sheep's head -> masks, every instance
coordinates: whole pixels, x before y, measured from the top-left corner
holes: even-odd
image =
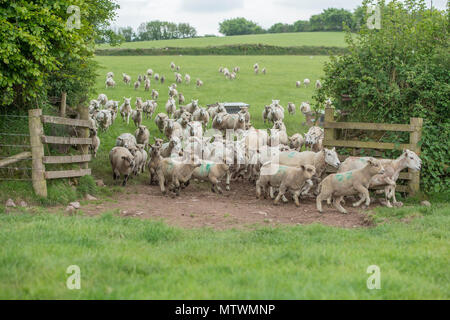
[[[200,100],[196,99],[198,100],[192,100],[192,106],[194,107],[198,107],[198,101]]]
[[[124,96],[124,101],[125,105],[131,105],[131,97],[129,98],[125,98]]]
[[[128,156],[122,156],[122,160],[126,162],[130,168],[134,168],[135,164],[134,158],[132,158]]]
[[[405,149],[403,153],[403,156],[406,161],[406,164],[408,168],[419,171],[421,170],[421,167],[422,161],[416,153],[407,149]]]
[[[316,170],[314,166],[312,165],[302,165],[301,168],[303,170],[304,176],[306,179],[310,179],[316,174]]]
[[[157,149],[161,148],[162,144],[163,144],[163,140],[158,138],[154,138],[155,143],[154,144],[152,147],[153,148],[159,148]]]
[[[274,125],[274,129],[281,130],[284,128],[284,124],[282,120],[279,120],[275,121]]]
[[[384,174],[385,171],[380,161],[372,157],[367,160],[367,165],[369,168],[370,173],[373,175],[380,174]]]
[[[146,129],[147,128],[143,125],[140,125],[138,129],[139,131],[139,133],[137,134],[141,135],[145,133]]]
[[[245,122],[245,115],[241,113],[239,113],[238,116],[238,122],[243,123]]]
[[[324,148],[323,152],[325,153],[325,162],[330,165],[336,168],[339,168],[340,164],[341,164],[337,153],[335,148],[333,146],[333,149],[330,149]]]
[[[223,122],[223,114],[217,114],[216,117],[216,121],[219,125],[220,124]]]

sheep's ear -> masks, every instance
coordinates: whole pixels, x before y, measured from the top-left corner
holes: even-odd
[[[304,172],[305,170],[305,166],[303,165],[301,165],[301,168]]]

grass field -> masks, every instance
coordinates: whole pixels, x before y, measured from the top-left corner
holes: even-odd
[[[271,103],[272,99],[279,99],[282,105],[286,106],[288,102],[294,102],[297,107],[297,112],[293,117],[286,113],[285,120],[289,135],[298,132],[304,132],[308,129],[300,124],[305,120],[298,109],[301,101],[310,101],[314,92],[314,83],[322,74],[323,64],[329,57],[317,56],[312,57],[296,56],[258,56],[254,57],[232,56],[192,56],[172,57],[96,57],[101,66],[96,88],[98,93],[106,93],[109,99],[119,100],[121,105],[124,97],[131,97],[134,105],[136,97],[151,99],[150,92],[145,92],[142,86],[137,90],[123,83],[121,74],[124,72],[132,76],[133,84],[139,74],[144,74],[148,68],[152,68],[155,72],[166,76],[167,81],[162,85],[152,79],[152,88],[156,89],[160,94],[156,113],[165,111],[165,105],[168,98],[168,86],[174,82],[174,76],[169,66],[171,61],[181,66],[181,74],[189,73],[193,79],[189,85],[184,83],[178,86],[178,91],[183,93],[187,102],[193,99],[198,99],[201,106],[218,102],[236,102],[241,101],[250,104],[251,122],[257,128],[271,128],[270,124],[264,124],[261,116],[264,105]],[[105,133],[99,133],[102,143],[99,157],[91,163],[95,174],[109,179],[110,174],[108,152],[114,146],[116,138],[122,133],[127,132],[134,133],[136,128],[133,123],[126,125],[119,116],[113,126]],[[236,80],[232,81],[226,79],[218,70],[220,66],[226,66],[230,69],[236,66],[240,66],[241,70]],[[113,71],[117,83],[116,88],[105,90],[104,81],[107,71]],[[144,119],[143,124],[149,127],[152,136],[162,137],[153,120]],[[307,88],[296,88],[295,80],[311,79],[312,84]],[[261,67],[266,67],[268,71],[266,75],[253,73],[253,65],[257,61]],[[195,81],[198,77],[204,81],[204,87],[196,88]]]
[[[346,47],[344,39],[345,33],[341,32],[301,32],[299,33],[265,34],[257,35],[248,35],[238,36],[197,38],[153,41],[127,42],[121,44],[120,48],[153,48],[176,47],[198,47],[215,46],[239,44],[262,44],[278,46],[325,46]],[[109,44],[104,44],[97,46],[100,48],[110,48]]]
[[[205,229],[188,230],[172,228],[160,222],[118,218],[114,211],[97,218],[74,217],[36,212],[32,215],[23,213],[0,215],[0,240],[2,244],[0,259],[0,299],[396,299],[450,299],[448,226],[450,222],[449,205],[436,204],[430,208],[378,209],[376,219],[388,218],[393,221],[373,228],[343,229],[317,225],[220,231]],[[71,265],[78,265],[81,271],[81,290],[66,289],[66,268]],[[368,290],[365,283],[370,275],[365,272],[370,265],[378,265],[381,272],[381,290]]]

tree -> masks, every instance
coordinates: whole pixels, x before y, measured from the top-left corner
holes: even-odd
[[[281,33],[294,32],[294,26],[292,25],[280,23],[277,23],[273,25],[267,30],[270,33]]]
[[[367,25],[368,16],[364,14],[360,30],[355,38],[348,34],[346,38],[350,53],[339,57],[332,57],[330,62],[325,65],[322,87],[314,98],[320,105],[330,96],[336,108],[349,113],[349,121],[397,123],[409,123],[410,117],[420,117],[424,119],[421,144],[422,150],[421,157],[423,161],[421,173],[421,184],[425,192],[441,192],[449,194],[450,180],[447,170],[450,164],[450,111],[448,104],[450,100],[450,57],[448,53],[448,12],[427,9],[424,0],[393,0],[388,3],[384,1],[364,0],[363,5],[363,14],[369,5],[378,5],[381,12],[381,28],[372,30]],[[398,144],[409,143],[409,136],[385,133],[380,141]],[[351,101],[342,102],[342,94],[350,95]],[[385,156],[394,157],[399,155],[392,152],[386,152]]]
[[[65,90],[74,92],[69,98],[74,99],[73,104],[85,99],[95,79],[94,41],[105,34],[118,6],[115,2],[108,0],[79,0],[75,1],[67,0],[17,0],[13,2],[5,1],[0,2],[0,69],[0,105],[24,109],[43,105],[47,100],[47,93]],[[79,18],[81,23],[79,28],[66,29],[66,23],[74,13],[68,15],[67,10],[74,2],[78,6],[80,14]]]
[[[310,22],[308,21],[303,20],[299,20],[295,22],[293,26],[294,32],[305,32],[310,31]]]
[[[178,26],[178,31],[181,38],[191,38],[196,36],[197,34],[197,33],[196,29],[187,23],[179,23]]]
[[[132,42],[134,40],[136,36],[132,28],[133,27],[123,27],[125,28],[119,28],[118,33],[118,34],[123,36],[124,40],[124,41],[128,42]]]
[[[265,31],[264,29],[255,23],[244,18],[235,18],[233,19],[224,20],[224,21],[220,23],[219,32],[227,36],[235,35],[258,34],[264,33]]]

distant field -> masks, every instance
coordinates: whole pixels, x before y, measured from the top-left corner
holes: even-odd
[[[346,47],[344,39],[345,33],[341,32],[303,32],[301,33],[291,33],[271,34],[253,35],[237,36],[219,37],[197,38],[187,39],[165,40],[154,41],[132,42],[123,43],[119,48],[151,48],[174,47],[198,47],[215,46],[239,44],[258,44],[258,43],[277,46],[325,46]],[[99,48],[109,48],[109,45],[100,45]]]

